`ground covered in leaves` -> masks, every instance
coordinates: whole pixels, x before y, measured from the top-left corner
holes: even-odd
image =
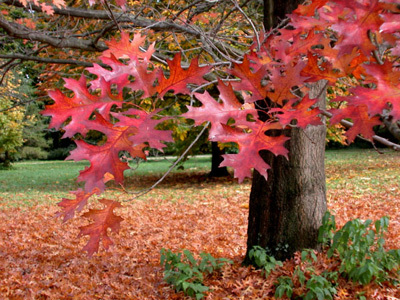
[[[84,220],[76,219],[63,225],[59,219],[53,217],[59,209],[54,205],[42,204],[31,207],[12,208],[8,206],[6,198],[0,198],[0,299],[184,299],[183,293],[175,293],[173,289],[162,281],[163,271],[160,266],[160,248],[166,248],[175,251],[188,249],[194,253],[209,252],[215,257],[224,257],[233,260],[234,264],[226,267],[220,272],[205,280],[205,284],[211,288],[211,292],[207,293],[206,299],[273,299],[275,281],[278,276],[291,274],[295,267],[297,259],[287,261],[266,279],[254,268],[241,266],[245,251],[250,180],[239,186],[233,179],[207,179],[202,172],[175,174],[146,196],[127,203],[116,212],[124,218],[120,234],[113,236],[116,245],[108,252],[103,251],[89,259],[81,250],[86,241],[77,238],[78,226],[85,225]],[[381,156],[372,152],[363,153],[363,163],[356,159],[352,162],[341,160],[340,155],[327,163],[328,207],[336,216],[339,227],[352,218],[377,219],[385,215],[390,216],[390,226],[387,241],[387,248],[400,248],[400,156],[396,154]],[[392,286],[372,284],[363,287],[340,279],[337,299],[357,299],[356,294],[363,290],[367,299],[400,299],[400,292]],[[153,183],[158,177],[152,175],[129,179],[129,186],[135,186],[138,190]],[[315,269],[324,269],[330,262],[324,254],[319,254]],[[120,193],[114,193],[114,199],[127,199]]]

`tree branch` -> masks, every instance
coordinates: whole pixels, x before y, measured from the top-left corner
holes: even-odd
[[[67,64],[80,66],[87,67],[92,67],[93,65],[94,64],[90,62],[80,61],[69,59],[44,58],[42,57],[26,55],[15,53],[11,54],[0,54],[0,58],[3,59],[14,59],[27,60],[40,62],[44,63],[63,64]],[[101,66],[106,67],[106,65],[105,64],[99,63]]]
[[[60,38],[56,37],[53,37],[48,34],[35,31],[31,30],[24,26],[16,23],[10,22],[5,20],[4,17],[0,16],[0,28],[3,28],[10,36],[22,39],[35,41],[42,42],[57,48],[65,48],[78,49],[86,51],[95,52],[101,52],[107,49],[107,46],[103,43],[99,43],[96,45],[90,40],[86,40],[73,37],[64,37]]]
[[[170,21],[156,21],[133,15],[124,13],[114,13],[114,16],[118,23],[129,23],[132,27],[143,28],[151,29],[155,31],[168,31],[183,32],[197,37],[201,36],[199,32],[189,27],[177,24]],[[64,8],[53,7],[54,11],[54,14],[63,16],[83,18],[85,19],[110,20],[110,14],[105,10],[92,10],[76,8],[72,8],[68,7]],[[22,3],[16,0],[1,0],[0,2],[8,5],[23,8],[25,8]],[[29,8],[37,12],[42,12],[42,9],[38,6],[32,4]]]
[[[396,151],[400,151],[400,145],[393,143],[386,139],[376,135],[375,135],[371,138],[374,140]],[[353,126],[353,123],[343,119],[340,122],[344,127],[349,128]],[[333,116],[330,112],[323,110],[322,109],[322,114],[330,118]]]

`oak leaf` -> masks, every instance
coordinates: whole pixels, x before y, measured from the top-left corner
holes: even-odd
[[[118,233],[120,226],[120,222],[123,221],[123,218],[114,214],[114,209],[123,206],[118,202],[114,201],[105,199],[101,199],[98,201],[105,205],[105,208],[100,210],[90,209],[87,213],[83,214],[84,217],[92,219],[94,222],[88,225],[80,227],[80,232],[78,236],[89,235],[89,239],[88,243],[84,246],[83,251],[87,251],[90,258],[94,253],[98,251],[100,242],[101,241],[104,248],[107,250],[113,243],[109,236],[107,232],[109,227],[113,233]]]
[[[233,75],[241,79],[240,83],[233,82],[232,85],[236,91],[246,91],[251,92],[251,97],[245,100],[248,103],[254,102],[258,100],[263,99],[267,96],[267,91],[265,87],[262,83],[263,79],[264,81],[268,75],[265,65],[260,65],[257,70],[253,72],[250,68],[250,63],[246,54],[242,63],[237,65],[235,62],[233,69],[229,72]]]
[[[129,58],[132,59],[137,59],[150,61],[151,57],[155,51],[154,47],[154,43],[150,45],[146,51],[142,50],[147,36],[143,36],[139,33],[135,34],[133,39],[131,42],[130,39],[129,34],[125,32],[121,32],[121,38],[118,42],[116,39],[112,39],[112,40],[105,43],[110,48],[102,53],[102,57],[110,57],[114,56],[118,59],[122,58],[123,59]]]
[[[106,173],[112,174],[116,183],[123,184],[123,172],[130,168],[126,162],[122,162],[119,156],[121,151],[128,151],[132,157],[138,157],[145,159],[146,157],[142,150],[146,145],[144,144],[133,146],[129,139],[130,136],[138,133],[138,128],[131,126],[116,126],[106,120],[96,112],[96,119],[83,122],[84,126],[91,130],[96,130],[103,133],[107,136],[107,140],[102,146],[89,144],[82,140],[76,140],[77,148],[72,151],[70,155],[65,159],[74,161],[87,160],[90,162],[90,166],[81,171],[78,177],[78,182],[85,181],[85,191],[92,191],[95,187],[102,191],[105,189],[104,177]]]
[[[57,213],[55,217],[63,216],[63,222],[65,222],[70,219],[74,217],[75,211],[80,212],[84,207],[87,203],[88,199],[94,194],[99,192],[98,188],[93,190],[93,191],[87,193],[83,190],[79,188],[78,190],[69,192],[74,195],[75,195],[75,199],[72,199],[62,198],[62,201],[57,204],[58,206],[62,207],[62,211]]]
[[[108,119],[110,110],[113,105],[121,106],[123,100],[122,93],[115,95],[111,92],[111,88],[110,84],[102,79],[102,91],[101,95],[94,95],[90,93],[86,85],[86,78],[82,75],[78,81],[73,79],[65,79],[65,87],[74,92],[74,96],[71,98],[64,94],[59,90],[49,91],[49,96],[54,100],[54,104],[46,106],[46,109],[41,112],[44,116],[51,116],[52,118],[48,128],[60,129],[62,126],[65,131],[63,137],[73,137],[76,133],[80,133],[86,135],[88,129],[84,124],[96,109],[104,118]],[[63,125],[70,117],[72,119],[64,127]]]
[[[247,130],[244,130],[240,128],[233,128],[229,126],[221,124],[215,132],[215,136],[209,139],[213,141],[225,142],[234,142],[238,144],[239,150],[239,154],[229,154],[223,155],[224,160],[220,165],[234,168],[234,177],[238,178],[239,184],[243,181],[245,177],[251,177],[251,170],[254,168],[267,179],[267,171],[270,167],[261,157],[259,152],[262,150],[267,150],[275,154],[276,156],[281,155],[287,158],[288,151],[284,145],[289,138],[283,135],[277,136],[269,136],[265,133],[269,130],[280,129],[283,127],[275,123],[264,123],[258,120]]]
[[[222,81],[219,81],[218,89],[220,93],[219,98],[222,102],[218,102],[206,92],[203,94],[195,93],[196,98],[202,103],[202,107],[188,107],[189,111],[181,116],[187,118],[194,119],[197,126],[207,121],[211,121],[211,130],[210,134],[212,135],[213,129],[220,124],[227,124],[230,119],[234,119],[237,124],[245,124],[248,115],[257,116],[257,111],[252,106],[248,107],[243,106],[236,97],[230,83],[226,86]]]
[[[339,123],[343,119],[349,118],[353,120],[353,125],[350,129],[346,131],[346,135],[349,143],[353,142],[355,138],[358,134],[362,134],[364,138],[372,140],[372,138],[375,134],[373,130],[374,126],[381,124],[379,117],[370,117],[368,113],[368,109],[366,105],[359,105],[357,106],[349,105],[342,109],[333,109],[329,111],[334,115],[330,120],[330,123],[333,124]]]
[[[319,108],[310,108],[318,102],[318,98],[316,99],[310,99],[307,94],[303,99],[299,100],[295,99],[289,101],[281,108],[274,108],[269,111],[269,113],[277,113],[276,116],[279,120],[280,124],[283,126],[289,125],[292,121],[292,120],[296,120],[296,126],[305,129],[309,125],[317,126],[323,124],[319,116],[318,116],[321,112]]]
[[[175,94],[181,93],[184,94],[190,94],[191,90],[187,87],[188,83],[195,84],[201,84],[207,81],[202,77],[211,71],[211,67],[207,66],[201,67],[198,64],[198,58],[193,59],[187,69],[183,69],[181,66],[181,55],[179,52],[172,60],[167,61],[169,67],[170,73],[168,78],[165,77],[163,72],[160,72],[158,78],[159,83],[156,88],[161,99],[169,90],[173,90]]]

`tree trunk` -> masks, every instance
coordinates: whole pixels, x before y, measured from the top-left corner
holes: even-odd
[[[251,264],[248,254],[253,246],[258,245],[266,249],[270,254],[281,260],[292,257],[296,251],[306,248],[317,248],[318,229],[326,209],[326,195],[324,162],[326,127],[327,126],[310,126],[305,130],[295,128],[285,133],[291,138],[287,143],[289,151],[289,161],[282,156],[276,157],[270,152],[263,153],[263,159],[272,167],[268,172],[268,181],[256,171],[254,171],[249,206],[249,215],[247,249],[246,257],[244,263]],[[294,0],[287,1],[271,0],[265,0],[265,23],[266,29],[276,25],[284,18],[283,13],[289,13],[302,1]],[[319,106],[325,107],[325,90],[326,82],[321,81],[311,86],[310,98],[320,96]]]
[[[223,159],[222,155],[226,152],[225,151],[220,149],[218,145],[218,142],[211,142],[212,148],[212,161],[211,172],[207,175],[210,177],[221,177],[228,176],[230,175],[227,169],[227,167],[219,167],[219,166],[223,160]]]

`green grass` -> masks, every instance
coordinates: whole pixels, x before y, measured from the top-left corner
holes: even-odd
[[[63,197],[69,197],[69,191],[75,190],[83,184],[76,184],[76,178],[79,174],[79,171],[90,165],[88,162],[58,161],[28,161],[14,163],[11,170],[0,170],[0,201],[6,201],[8,206],[29,206],[42,203],[53,203],[58,201]],[[161,176],[174,163],[173,159],[155,159],[144,162],[141,162],[136,170],[136,163],[131,166],[134,170],[127,170],[125,176],[139,176],[148,175]],[[210,167],[210,156],[191,158],[184,164],[184,170],[175,170],[174,173],[201,171],[207,172]]]
[[[328,190],[339,189],[348,189],[359,195],[367,193],[373,194],[376,193],[398,193],[400,181],[400,153],[385,149],[382,154],[374,150],[346,149],[347,150],[326,151],[326,164],[327,186]]]
[[[89,165],[88,162],[56,161],[29,161],[14,163],[12,170],[0,170],[0,203],[7,207],[12,206],[24,207],[42,203],[56,203],[63,197],[69,197],[69,191],[75,190],[80,186],[76,182],[76,178],[84,167]],[[326,163],[327,185],[328,190],[341,189],[349,189],[358,194],[383,192],[388,193],[398,193],[400,180],[400,154],[386,149],[384,154],[380,154],[373,150],[348,149],[350,150],[326,151]],[[207,173],[211,168],[210,156],[189,158],[184,165],[184,170],[173,170],[174,175],[167,176],[167,183],[158,187],[163,192],[151,195],[157,197],[182,197],[181,191],[197,193],[208,192],[201,187],[203,177],[189,177],[189,173]],[[126,171],[128,188],[138,190],[148,187],[158,179],[173,163],[173,159],[153,159],[141,163],[137,169]],[[132,168],[137,167],[133,163]],[[225,184],[222,180],[219,184]],[[228,188],[227,193],[232,192]]]

